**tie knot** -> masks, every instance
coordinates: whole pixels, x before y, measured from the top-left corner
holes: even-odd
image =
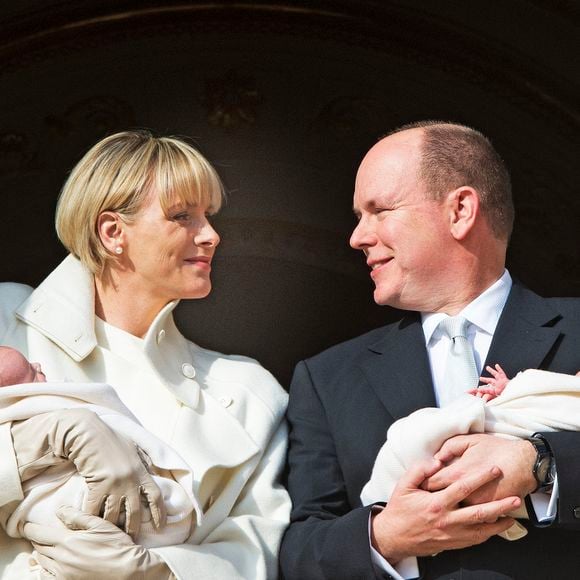
[[[457,337],[467,337],[467,329],[469,324],[468,320],[461,316],[454,317],[449,317],[444,319],[439,323],[439,327],[443,333],[450,339],[453,340]]]

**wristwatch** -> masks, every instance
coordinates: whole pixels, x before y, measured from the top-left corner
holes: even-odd
[[[536,492],[543,492],[550,491],[555,479],[555,464],[551,450],[546,440],[537,433],[527,439],[534,447],[536,451],[536,459],[532,471],[537,484]]]

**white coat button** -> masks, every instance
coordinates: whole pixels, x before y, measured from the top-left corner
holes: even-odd
[[[164,338],[166,333],[164,329],[161,329],[158,333],[156,338],[157,344],[160,344]]]
[[[186,377],[192,379],[195,377],[196,373],[195,369],[192,365],[188,363],[184,363],[182,366],[182,374]]]
[[[219,399],[219,400],[221,404],[224,408],[227,408],[232,405],[233,401],[232,397],[224,396]]]

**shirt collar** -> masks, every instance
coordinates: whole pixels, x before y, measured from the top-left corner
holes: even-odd
[[[506,268],[500,278],[465,307],[458,315],[462,316],[481,331],[491,335],[494,333],[501,313],[509,295],[512,285],[512,279]],[[441,320],[448,316],[444,313],[421,313],[422,323],[426,344],[430,342],[437,330]]]

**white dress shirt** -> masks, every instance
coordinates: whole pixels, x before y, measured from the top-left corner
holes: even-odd
[[[512,280],[508,271],[504,270],[503,275],[493,284],[457,314],[467,319],[470,324],[467,331],[467,337],[473,349],[475,361],[479,375],[481,376],[498,322],[512,287]],[[446,392],[444,380],[450,340],[439,328],[440,321],[449,316],[444,313],[422,313],[421,317],[436,399],[438,406],[444,406],[452,400],[452,394]],[[378,570],[386,572],[397,580],[406,580],[419,577],[417,557],[404,558],[393,568],[371,545],[371,556],[373,563]],[[532,494],[532,501],[539,520],[553,520],[556,514],[557,481],[551,499],[545,494]]]

